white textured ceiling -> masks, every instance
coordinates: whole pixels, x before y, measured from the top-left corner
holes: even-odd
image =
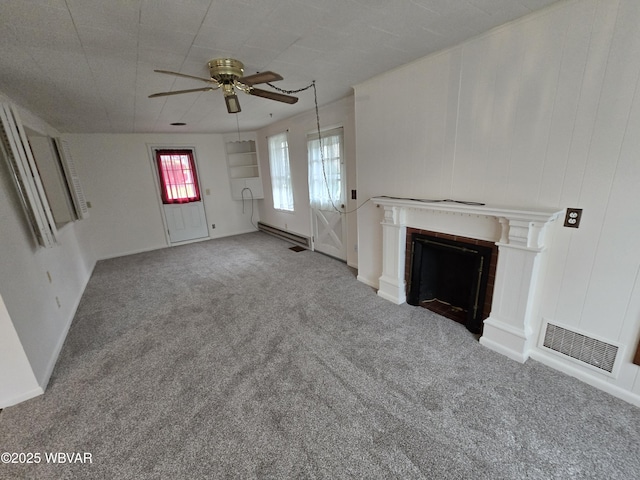
[[[207,61],[219,57],[235,57],[245,63],[245,75],[267,70],[278,72],[285,78],[275,85],[291,91],[315,82],[320,106],[351,94],[352,86],[376,75],[465,40],[552,3],[557,0],[4,0],[0,1],[0,91],[41,117],[62,132],[132,133],[137,132],[224,132],[255,129],[314,107],[313,90],[299,93],[300,101],[293,106],[240,93],[241,114],[228,115],[221,91],[196,93],[149,99],[151,93],[207,86],[199,81],[154,73],[153,69],[165,69],[208,78]],[[171,122],[186,122],[186,127],[171,127]]]

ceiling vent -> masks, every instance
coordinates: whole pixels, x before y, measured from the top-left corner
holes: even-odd
[[[540,346],[562,356],[570,359],[590,368],[615,377],[617,374],[617,360],[620,356],[621,346],[603,341],[573,330],[550,323],[546,323],[545,336]]]

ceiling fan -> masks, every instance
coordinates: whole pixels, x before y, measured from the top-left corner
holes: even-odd
[[[261,72],[252,75],[244,76],[244,64],[236,59],[226,58],[210,60],[208,66],[211,75],[209,79],[171,71],[161,70],[154,70],[155,72],[168,74],[203,81],[209,84],[207,87],[158,93],[150,95],[149,98],[195,92],[200,92],[221,89],[223,93],[228,113],[237,113],[241,111],[240,105],[236,93],[236,89],[252,95],[290,104],[294,104],[298,101],[297,97],[256,88],[253,85],[276,81],[284,79],[281,75],[270,71]]]

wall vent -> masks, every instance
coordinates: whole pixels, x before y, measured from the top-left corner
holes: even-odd
[[[310,248],[311,244],[310,238],[277,228],[259,221],[258,224],[258,229],[266,233],[276,236],[280,238],[294,243],[300,245]]]
[[[620,348],[618,345],[611,344],[551,323],[547,323],[543,342],[542,346],[553,351],[561,354],[581,363],[601,371],[614,375],[616,361]]]

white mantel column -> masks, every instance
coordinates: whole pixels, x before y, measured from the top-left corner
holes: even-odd
[[[381,223],[383,232],[383,249],[382,274],[379,280],[379,286],[378,295],[385,299],[397,304],[405,303],[406,299],[405,280],[406,228],[405,211],[403,208],[394,206],[384,206],[384,218]]]
[[[496,243],[499,249],[495,285],[490,316],[484,321],[483,334],[479,342],[489,348],[520,362],[524,363],[528,358],[534,342],[534,326],[537,316],[537,300],[540,269],[544,251],[544,237],[546,222],[538,222],[522,219],[500,217],[502,232],[501,240]]]

